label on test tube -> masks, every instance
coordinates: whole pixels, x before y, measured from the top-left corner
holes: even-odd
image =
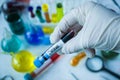
[[[38,68],[33,72],[36,74],[37,74],[42,72],[45,67],[46,69],[48,65],[49,66],[51,63],[52,65],[52,61],[53,60],[49,59],[45,62],[45,64],[39,68]]]
[[[35,70],[31,73],[29,75],[29,73],[24,76],[25,80],[32,80],[39,75],[49,67],[53,65],[52,64],[60,57],[60,54],[59,56],[56,52],[51,58],[46,61],[46,63],[39,68]]]
[[[51,56],[56,52],[61,49],[64,44],[65,43],[61,40],[47,50],[45,53],[50,56]]]
[[[47,60],[54,54],[61,49],[64,44],[65,43],[61,40],[59,40],[56,44],[52,45],[49,49],[42,54],[42,56],[37,58],[34,62],[35,66],[39,68],[40,67],[43,65],[46,60]]]

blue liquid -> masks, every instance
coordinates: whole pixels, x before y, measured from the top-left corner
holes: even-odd
[[[41,44],[44,36],[44,34],[40,26],[36,26],[35,24],[35,26],[31,26],[31,29],[28,29],[25,33],[25,38],[29,44],[36,45],[37,45]]]
[[[1,42],[1,49],[2,47],[3,51],[8,52],[16,52],[20,49],[21,45],[21,42],[19,38],[18,38],[14,35],[13,35],[9,38],[3,38]]]

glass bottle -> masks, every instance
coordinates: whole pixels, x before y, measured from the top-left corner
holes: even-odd
[[[22,35],[24,33],[25,27],[24,23],[19,13],[17,12],[12,12],[14,13],[10,13],[6,15],[5,16],[6,21],[7,21],[10,28],[13,33],[17,35]]]
[[[9,53],[10,52],[15,52],[19,51],[19,50],[21,47],[22,42],[21,41],[18,37],[13,34],[12,34],[5,28],[3,39],[1,41],[1,46],[2,50]]]
[[[26,29],[25,34],[25,38],[29,44],[36,45],[37,45],[41,44],[44,36],[44,34],[41,27],[42,26],[30,24],[30,25],[28,29]]]
[[[12,61],[11,64],[13,68],[14,69],[19,72],[30,72],[34,70],[35,68],[34,63],[33,65],[34,57],[35,56],[31,55],[33,54],[26,50],[22,50],[16,53],[13,53],[12,57]]]

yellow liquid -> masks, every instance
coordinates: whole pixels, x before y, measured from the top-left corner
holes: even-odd
[[[57,17],[58,21],[57,19],[58,22],[62,19],[64,15],[63,12],[63,8],[57,8]]]
[[[45,26],[47,27],[44,26],[43,28],[43,32],[46,34],[51,34],[53,32],[54,28],[53,27],[49,27]]]
[[[57,18],[57,14],[53,13],[52,16],[51,22],[52,21],[54,23],[56,23],[58,21]]]
[[[13,54],[12,61],[12,66],[16,71],[21,72],[30,72],[34,70],[35,68],[35,67],[33,63],[34,59],[33,55],[29,52],[25,50],[23,50],[19,52],[14,55]]]
[[[57,21],[59,22],[63,17],[64,16],[62,3],[57,3],[57,9],[56,7],[57,13]]]

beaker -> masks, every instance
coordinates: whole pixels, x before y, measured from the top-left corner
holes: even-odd
[[[22,35],[24,33],[25,27],[24,23],[19,13],[20,12],[13,12],[11,13],[10,13],[6,15],[5,16],[6,21],[7,21],[10,28],[13,33],[17,35]]]

